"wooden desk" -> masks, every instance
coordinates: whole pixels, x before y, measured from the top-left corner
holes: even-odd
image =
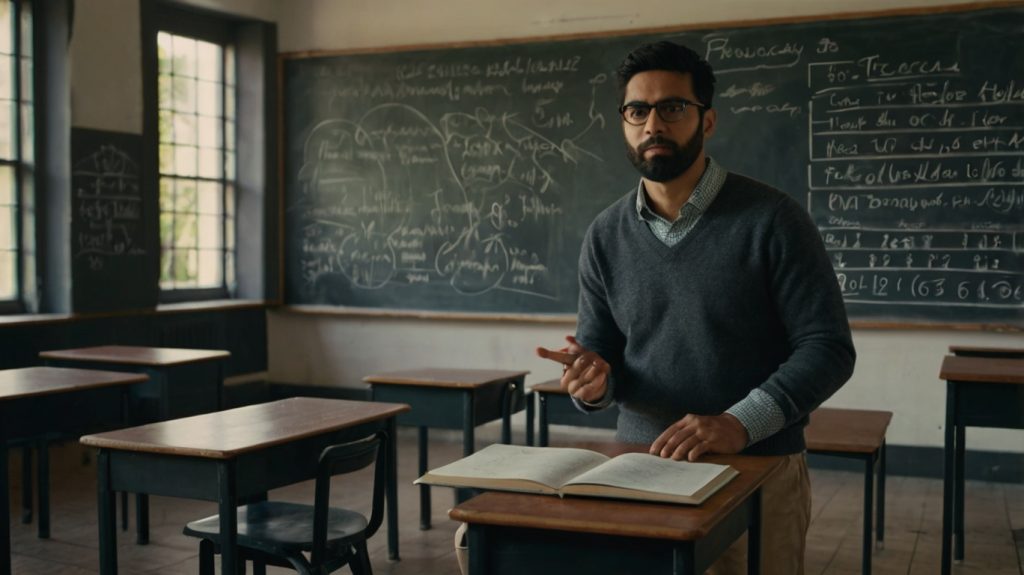
[[[222,409],[223,383],[223,360],[230,356],[230,352],[218,350],[188,349],[112,345],[73,349],[45,351],[38,354],[48,365],[146,373],[151,381],[133,392],[133,422],[140,423],[159,421],[214,411]]]
[[[371,392],[373,400],[406,403],[412,406],[412,411],[397,418],[399,425],[418,426],[418,468],[420,477],[428,470],[428,428],[461,429],[463,433],[463,456],[474,453],[474,430],[476,426],[502,418],[502,443],[511,443],[510,414],[524,409],[524,380],[529,371],[519,371],[427,368],[374,374],[363,377],[364,381],[372,385]],[[430,486],[420,485],[420,529],[429,529],[431,512]],[[465,499],[466,491],[457,490],[456,501]]]
[[[395,417],[409,410],[409,405],[298,397],[87,436],[80,439],[83,444],[99,448],[97,463],[99,499],[100,572],[104,575],[117,573],[114,491],[127,491],[218,502],[222,542],[222,573],[235,573],[238,565],[236,510],[239,502],[265,499],[268,490],[310,479],[315,476],[319,454],[325,447],[363,437],[383,428],[395,439]],[[388,457],[387,515],[389,556],[398,560],[398,529],[396,457],[395,442],[391,440]]]
[[[559,497],[503,492],[487,492],[457,506],[448,513],[453,520],[468,523],[470,575],[563,575],[567,573],[609,574],[656,574],[689,575],[702,573],[741,535],[749,529],[748,549],[750,560],[747,573],[759,573],[760,542],[761,486],[780,466],[782,457],[708,456],[701,460],[732,465],[741,473],[699,507],[578,497]],[[600,451],[612,454],[628,451],[645,451],[647,446],[607,444]]]
[[[191,349],[136,346],[108,345],[73,349],[45,351],[38,354],[48,365],[143,373],[149,376],[149,382],[133,390],[131,397],[130,424],[135,425],[221,410],[223,403],[223,360],[230,356],[229,352],[220,350]],[[136,514],[137,544],[148,544],[149,538],[148,500],[143,494],[136,498]],[[127,528],[127,497],[124,495],[122,508],[124,528]]]
[[[950,574],[952,554],[950,545],[955,525],[956,558],[961,561],[964,556],[964,472],[965,426],[1015,428],[1024,430],[1024,359],[1014,359],[979,357],[947,356],[943,359],[939,377],[947,381],[944,461],[943,519],[941,574]]]
[[[1024,359],[1024,348],[1015,348],[993,347],[975,346],[949,345],[949,352],[957,356],[972,357],[1004,358],[1008,359]]]
[[[548,380],[530,387],[531,394],[536,394],[538,409],[538,446],[549,446],[549,424],[561,424],[612,429],[617,427],[618,408],[613,405],[603,410],[591,413],[584,413],[577,409],[567,391],[561,389],[560,380]]]
[[[11,573],[7,442],[12,439],[23,439],[63,433],[80,433],[119,424],[124,421],[128,385],[147,381],[145,375],[89,370],[45,367],[31,367],[0,371],[0,574],[7,575]],[[49,520],[48,451],[44,440],[39,448],[39,509],[38,528],[40,537],[49,537]]]
[[[887,411],[820,408],[811,413],[809,424],[804,431],[808,452],[812,453],[858,459],[863,460],[865,467],[864,484],[862,561],[862,575],[870,575],[872,556],[872,503],[876,496],[875,528],[876,538],[880,545],[884,538],[885,494],[886,466],[886,433],[893,414]],[[877,495],[873,495],[873,482],[877,462]]]

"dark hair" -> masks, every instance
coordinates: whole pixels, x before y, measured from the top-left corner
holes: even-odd
[[[626,86],[632,77],[639,73],[649,71],[670,71],[691,75],[696,99],[705,106],[711,107],[714,91],[715,77],[710,64],[697,53],[688,47],[668,41],[660,41],[643,45],[635,49],[627,55],[616,71],[621,104],[624,98]]]

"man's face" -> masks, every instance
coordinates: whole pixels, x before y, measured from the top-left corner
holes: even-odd
[[[714,125],[714,112],[709,110],[702,116],[697,106],[687,106],[681,120],[665,123],[656,110],[652,110],[643,125],[633,125],[623,120],[623,127],[628,157],[644,178],[657,182],[667,182],[675,179],[687,171],[702,154],[705,134],[710,135]],[[632,77],[626,86],[624,104],[636,103],[653,105],[662,101],[680,98],[696,102],[691,75],[668,71],[657,70],[638,73]]]

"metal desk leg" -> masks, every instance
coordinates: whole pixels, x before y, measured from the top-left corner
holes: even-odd
[[[879,452],[879,459],[877,473],[876,515],[876,543],[878,548],[882,548],[884,544],[885,514],[886,470],[886,441],[883,439]]]
[[[940,570],[940,575],[949,575],[951,568],[951,542],[953,523],[952,517],[954,504],[953,498],[955,437],[956,393],[956,387],[955,383],[947,381],[947,391],[944,454],[943,507],[942,530],[942,546]]]
[[[8,450],[6,440],[0,437],[0,575],[11,575],[11,554],[9,512],[8,458]]]
[[[475,427],[474,394],[470,391],[465,391],[463,397],[463,457],[471,455],[475,449]],[[457,504],[467,500],[472,496],[472,491],[467,489],[455,489],[455,503]]]
[[[548,427],[547,398],[545,393],[538,393],[539,411],[538,433],[539,437],[539,445],[546,448],[549,444],[548,431]]]
[[[136,541],[138,545],[147,545],[149,542],[149,502],[148,495],[143,493],[136,493]]]
[[[50,487],[49,482],[50,470],[48,449],[49,441],[44,438],[37,441],[38,463],[38,485],[37,489],[38,493],[38,515],[37,534],[39,539],[48,539],[50,535]]]
[[[122,530],[127,530],[129,523],[129,505],[128,501],[129,501],[127,492],[120,492],[121,512],[121,524]]]
[[[428,530],[431,528],[431,507],[430,486],[421,483],[419,491],[420,495],[420,530]],[[418,426],[418,466],[419,476],[423,475],[427,472],[428,460],[428,428],[425,426]]]
[[[864,488],[863,513],[863,524],[862,528],[863,532],[862,551],[862,571],[863,575],[870,575],[872,566],[872,513],[874,506],[873,486],[874,484],[874,468],[875,458],[874,454],[869,454],[865,459]]]
[[[526,445],[530,446],[534,446],[534,430],[535,408],[535,400],[534,393],[530,392],[525,395],[526,409]]]
[[[751,496],[751,507],[750,522],[748,526],[748,566],[747,571],[748,575],[760,575],[761,570],[762,548],[761,542],[762,530],[762,488],[759,487]]]
[[[679,546],[673,548],[673,558],[672,575],[696,575],[695,558],[695,552],[693,542],[686,542]]]
[[[964,561],[965,535],[965,476],[964,472],[965,458],[965,426],[957,424],[955,430],[956,435],[954,459],[955,463],[954,474],[954,508],[953,514],[954,526],[954,560],[959,561]]]
[[[397,425],[394,417],[387,421],[386,431],[388,435],[387,474],[386,496],[387,507],[386,511],[388,523],[387,528],[388,550],[388,556],[390,560],[399,560],[399,526],[397,472]]]
[[[218,466],[220,538],[221,542],[220,548],[222,562],[221,573],[228,574],[238,573],[240,561],[237,545],[237,491],[235,482],[236,474],[234,460],[222,461]]]
[[[513,382],[508,382],[502,396],[502,418],[501,443],[506,445],[511,444],[511,415],[512,399],[513,395],[516,390],[516,384]]]
[[[22,524],[28,524],[32,522],[33,514],[32,463],[32,447],[30,442],[22,447]]]
[[[117,571],[116,513],[114,493],[111,489],[111,476],[109,456],[105,449],[100,449],[97,456],[98,521],[100,573],[104,575],[116,575]]]

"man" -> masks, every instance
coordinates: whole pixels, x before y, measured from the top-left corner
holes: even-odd
[[[580,296],[576,337],[568,336],[567,354],[539,348],[538,355],[566,364],[561,382],[581,410],[591,411],[618,404],[617,439],[650,444],[651,454],[694,461],[707,452],[786,456],[783,469],[764,487],[763,572],[790,575],[803,572],[804,542],[811,509],[803,433],[808,414],[838,389],[852,374],[855,356],[841,294],[818,233],[805,210],[790,197],[766,185],[725,170],[704,153],[704,140],[715,133],[716,113],[712,106],[715,79],[710,65],[691,49],[667,41],[642,46],[628,55],[617,71],[627,155],[641,175],[639,186],[598,215],[584,239],[579,262]],[[712,573],[745,573],[745,541],[739,541],[712,567]]]

